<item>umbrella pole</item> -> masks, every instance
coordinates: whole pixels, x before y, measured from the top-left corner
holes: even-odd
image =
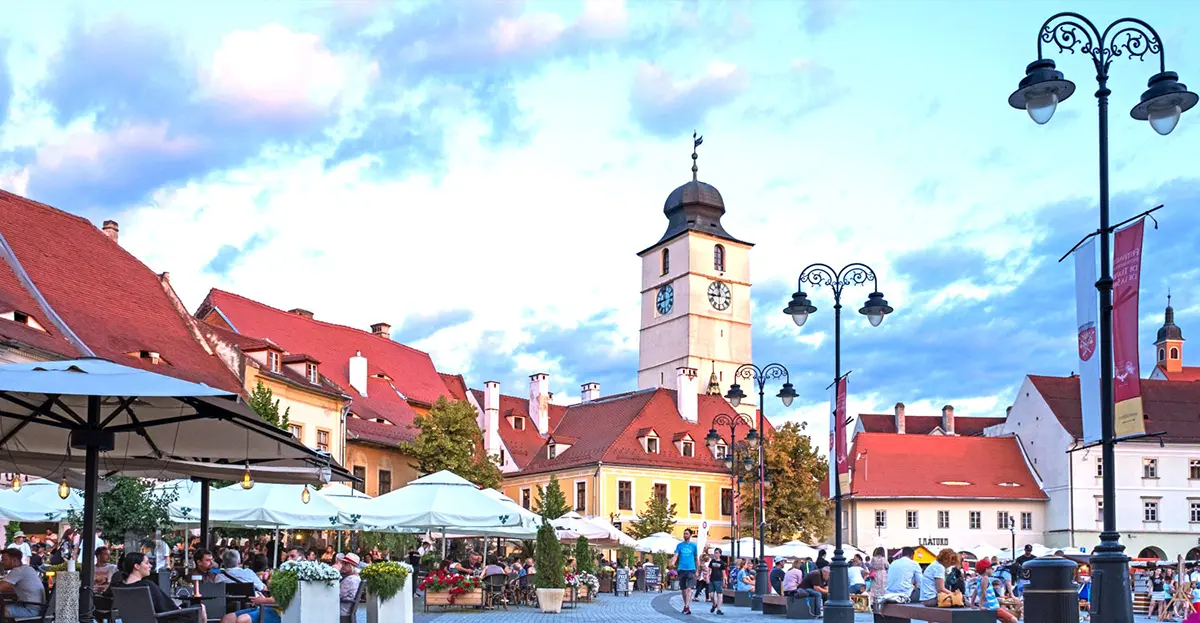
[[[443,527],[442,534],[442,559],[445,560],[447,556],[447,542],[445,529]]]
[[[92,590],[95,559],[92,553],[95,549],[96,527],[96,508],[98,496],[99,459],[99,440],[95,436],[100,430],[100,416],[101,402],[99,396],[88,396],[88,432],[81,431],[85,448],[84,502],[83,519],[82,551],[88,553],[82,556],[82,566],[79,605],[79,617],[81,621],[90,620],[92,616]]]
[[[206,479],[200,479],[200,524],[199,528],[200,532],[200,547],[203,549],[210,549],[210,528],[209,524],[210,506],[210,480]]]
[[[278,527],[274,527],[274,535],[273,546],[274,550],[273,555],[274,558],[270,568],[277,568],[279,564],[279,531]]]

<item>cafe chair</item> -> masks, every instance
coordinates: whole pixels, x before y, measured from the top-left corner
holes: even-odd
[[[119,611],[122,623],[204,623],[201,618],[201,607],[197,606],[156,614],[149,588],[142,586],[132,587],[112,587],[113,605]]]

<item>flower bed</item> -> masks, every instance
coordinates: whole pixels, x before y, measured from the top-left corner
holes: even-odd
[[[480,579],[455,573],[438,570],[425,577],[417,587],[425,593],[425,606],[448,606],[452,605],[465,606],[482,606],[483,590]]]
[[[313,561],[289,561],[283,563],[271,576],[269,587],[272,595],[280,609],[286,610],[298,591],[300,582],[311,582],[332,585],[342,579],[339,571],[328,565]]]

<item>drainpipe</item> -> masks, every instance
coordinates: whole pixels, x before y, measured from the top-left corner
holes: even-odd
[[[1074,447],[1068,454],[1068,461],[1069,475],[1068,486],[1069,524],[1069,542],[1071,547],[1075,548],[1075,520],[1073,490],[1073,453]],[[1046,521],[1045,513],[1043,513],[1043,520]],[[1072,445],[1078,446],[1078,442]]]
[[[602,502],[603,498],[601,489],[602,481],[600,478],[600,473],[604,462],[598,461],[596,471],[593,477],[594,484],[593,489],[593,494],[596,498],[594,507],[595,511],[594,516],[602,516]]]

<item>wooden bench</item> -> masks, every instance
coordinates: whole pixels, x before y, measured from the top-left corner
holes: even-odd
[[[813,612],[808,598],[797,598],[779,595],[767,595],[763,596],[762,610],[763,614],[776,615],[785,615],[787,619],[813,620],[817,618]]]
[[[875,623],[901,623],[912,620],[925,621],[932,623],[996,623],[997,615],[995,611],[966,608],[940,608],[923,606],[918,604],[905,604],[887,603],[882,606],[880,613],[875,614],[874,619]]]
[[[751,603],[751,595],[750,591],[739,591],[732,589],[723,589],[723,603],[730,604],[740,607],[750,607]]]

